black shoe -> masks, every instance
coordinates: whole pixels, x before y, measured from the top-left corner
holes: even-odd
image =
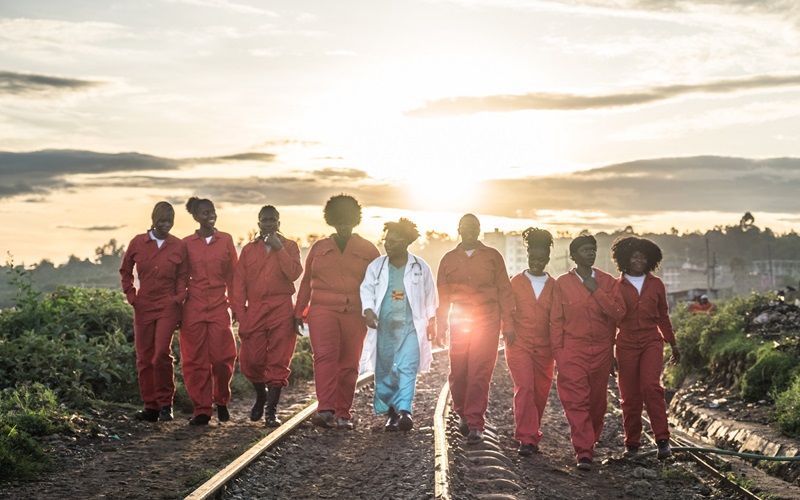
[[[483,431],[475,429],[470,429],[466,441],[467,444],[477,444],[483,441]]]
[[[316,426],[326,428],[332,428],[336,427],[336,425],[333,411],[327,410],[323,410],[315,413],[312,418],[312,423]]]
[[[156,422],[159,417],[159,411],[154,409],[146,408],[134,414],[134,419],[141,421]]]
[[[255,422],[260,420],[263,416],[264,412],[264,408],[267,401],[267,390],[265,384],[262,383],[258,384],[254,383],[253,386],[255,390],[256,398],[250,412],[250,420]]]
[[[387,432],[395,432],[399,430],[398,424],[399,416],[396,412],[393,407],[390,406],[388,413],[388,417],[384,429]]]
[[[276,416],[276,410],[282,389],[279,385],[278,387],[268,387],[266,408],[265,425],[268,427],[279,427],[282,423]]]
[[[174,420],[173,411],[171,406],[163,406],[160,411],[158,417],[158,421],[170,421]]]
[[[639,448],[638,446],[626,445],[625,448],[625,452],[623,453],[623,457],[626,458],[631,458],[636,456],[639,452]]]
[[[577,467],[577,469],[583,471],[590,471],[592,468],[592,459],[587,457],[583,457],[578,460]]]
[[[217,411],[218,421],[221,422],[228,422],[230,419],[230,415],[226,405],[217,405]]]
[[[529,443],[521,443],[518,449],[518,454],[522,456],[530,456],[539,451],[537,445]]]
[[[354,429],[354,424],[352,419],[347,419],[343,417],[337,417],[335,421],[335,425],[337,429],[352,430]]]
[[[398,425],[399,430],[406,432],[410,431],[413,427],[413,420],[409,412],[402,409],[399,414]]]
[[[671,456],[672,456],[672,451],[668,439],[661,439],[657,441],[657,460],[663,460]]]
[[[189,420],[189,425],[197,426],[206,425],[210,422],[210,416],[205,414],[200,414],[195,416]]]
[[[468,436],[470,432],[469,425],[468,421],[462,416],[459,416],[458,430],[464,437]]]

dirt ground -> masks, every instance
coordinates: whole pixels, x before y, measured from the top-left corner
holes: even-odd
[[[55,469],[41,481],[5,483],[0,490],[0,499],[123,498],[182,498],[267,433],[262,422],[249,422],[250,399],[234,399],[230,405],[232,421],[220,425],[214,418],[208,428],[187,426],[188,415],[176,415],[176,421],[165,423],[146,423],[133,420],[129,409],[98,412],[75,419],[76,435],[56,435],[43,443],[55,459]],[[622,459],[622,432],[620,411],[610,404],[604,433],[597,448],[594,468],[590,473],[577,472],[569,439],[569,429],[554,389],[545,416],[541,452],[531,457],[518,457],[513,436],[512,383],[501,357],[493,382],[491,404],[486,420],[497,429],[499,451],[509,459],[509,469],[516,475],[518,490],[507,492],[517,498],[575,499],[580,498],[658,498],[662,500],[693,498],[724,498],[722,494],[697,481],[673,460],[662,463],[652,459],[637,463]],[[301,482],[320,467],[332,466],[331,473],[321,475],[320,492],[331,493],[332,485],[338,485],[346,490],[354,486],[342,477],[360,477],[359,484],[397,483],[394,491],[405,491],[404,498],[430,498],[431,472],[413,472],[407,460],[386,477],[380,475],[382,458],[363,463],[363,457],[344,457],[345,441],[362,439],[376,447],[377,439],[384,439],[381,419],[369,414],[370,390],[357,397],[364,432],[323,434],[309,426],[303,431],[311,441],[326,449],[339,448],[340,452],[325,465],[320,458],[315,463],[303,465],[300,460],[284,474],[277,474],[275,468],[285,464],[286,458],[267,457],[269,477],[294,477]],[[454,491],[459,492],[454,498],[474,498],[480,493],[502,493],[504,488],[492,476],[471,468],[468,452],[473,450],[456,436],[453,440]],[[699,400],[725,408],[738,418],[761,420],[769,413],[768,405],[746,405],[717,388],[704,392],[698,386],[691,394]],[[279,412],[283,418],[293,413],[306,403],[313,393],[313,385],[304,383],[285,390]],[[432,435],[426,416],[410,436],[385,436],[394,441],[409,438],[426,444]],[[418,380],[418,397],[428,393],[434,399],[442,378],[432,374]],[[307,442],[289,440],[286,445],[307,451]],[[395,498],[390,494],[381,497],[363,496],[351,490],[347,498]],[[297,489],[289,498],[317,498],[323,495],[302,496]],[[243,492],[232,496],[236,498],[253,498]],[[411,487],[419,479],[424,486]],[[259,498],[284,498],[267,495]],[[278,491],[270,484],[268,491]],[[428,379],[433,387],[424,386]]]
[[[130,410],[96,411],[89,415],[74,418],[77,435],[54,435],[42,443],[54,459],[53,471],[40,481],[30,482],[13,481],[0,487],[0,499],[137,499],[148,498],[167,499],[182,498],[257,441],[268,433],[262,421],[252,422],[248,419],[252,400],[234,399],[229,406],[231,420],[226,423],[217,423],[216,414],[208,426],[188,426],[189,415],[175,415],[175,421],[154,423],[135,421]],[[284,390],[278,415],[290,415],[295,405],[304,405],[314,387],[304,383]]]

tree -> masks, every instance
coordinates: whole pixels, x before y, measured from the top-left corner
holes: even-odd
[[[101,265],[109,265],[118,266],[120,265],[125,252],[125,246],[118,244],[117,240],[112,238],[106,243],[100,246],[95,249],[95,262]]]

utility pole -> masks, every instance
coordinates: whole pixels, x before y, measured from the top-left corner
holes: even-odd
[[[706,269],[707,285],[706,294],[710,294],[712,286],[712,276],[713,268],[711,267],[710,248],[710,243],[708,237],[705,238],[706,254],[706,262],[707,260]]]
[[[770,288],[773,289],[775,288],[775,283],[773,270],[773,266],[771,252],[771,246],[768,242],[767,246],[768,260],[768,266],[769,278]]]

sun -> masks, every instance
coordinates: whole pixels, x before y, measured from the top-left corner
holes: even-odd
[[[431,171],[419,176],[410,187],[410,201],[415,209],[424,211],[465,212],[478,211],[481,203],[479,189],[480,180],[471,176],[468,172],[453,170],[448,172],[438,171]]]

